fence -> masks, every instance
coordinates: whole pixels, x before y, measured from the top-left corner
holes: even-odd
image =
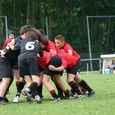
[[[90,70],[95,71],[100,71],[102,68],[102,62],[100,58],[95,58],[91,59],[81,59],[81,71],[92,71]],[[90,62],[92,62],[92,70],[90,67]]]

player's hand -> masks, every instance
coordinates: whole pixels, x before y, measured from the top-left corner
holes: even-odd
[[[9,44],[8,42],[8,47],[12,49],[14,49],[14,42],[10,42]]]
[[[5,57],[4,56],[6,52],[3,50],[1,50],[1,57]]]
[[[40,49],[37,53],[38,58],[39,57],[43,57],[43,51],[41,50]]]
[[[37,53],[37,57],[40,57],[39,53]]]
[[[50,65],[48,66],[51,71],[55,71],[55,67],[56,66]]]

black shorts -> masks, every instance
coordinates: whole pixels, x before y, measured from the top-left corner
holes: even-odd
[[[11,78],[12,79],[13,78],[13,74],[12,69],[13,65],[6,60],[8,59],[0,58],[0,79],[5,78]]]
[[[35,59],[29,58],[31,59],[23,59],[18,62],[19,66],[20,77],[21,76],[22,77],[26,75],[39,75],[39,70],[37,60]]]
[[[48,64],[48,65],[44,70],[44,74],[48,75],[52,77],[56,75],[62,75],[63,73],[63,71],[59,72],[61,71],[51,71],[48,67],[49,65],[53,65],[53,66],[57,67],[61,66],[62,62],[61,58],[57,55],[53,56]]]
[[[66,69],[67,73],[73,74],[76,75],[78,71],[79,72],[80,72],[81,62],[79,61],[75,64],[77,65],[72,66],[74,67],[68,68]]]

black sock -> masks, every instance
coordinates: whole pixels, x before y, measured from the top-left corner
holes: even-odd
[[[40,97],[43,97],[42,92],[43,86],[42,82],[38,87],[38,92]]]
[[[53,98],[58,98],[57,94],[56,94],[55,90],[51,90],[50,93],[51,94]]]
[[[93,91],[92,90],[88,84],[85,82],[87,81],[81,80],[82,81],[78,83],[78,84],[89,92]]]
[[[24,82],[16,82],[17,92],[17,93],[21,93],[21,90],[24,88],[25,84]]]
[[[63,91],[59,86],[55,84],[58,94],[59,97],[63,97],[64,95],[63,96]]]
[[[70,94],[68,89],[64,91],[65,97],[70,97]]]
[[[72,81],[68,83],[72,89],[72,91],[78,93],[76,94],[81,95],[81,93],[77,84],[73,81]]]
[[[39,95],[38,90],[38,84],[35,82],[31,83],[31,85],[29,87],[30,90],[33,98],[37,95]]]
[[[4,97],[0,97],[0,101],[4,100]]]

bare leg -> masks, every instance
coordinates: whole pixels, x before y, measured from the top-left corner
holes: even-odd
[[[75,75],[71,74],[68,73],[67,76],[67,81],[71,88],[72,88],[72,92],[74,93],[78,93],[76,94],[81,95],[81,92],[76,82],[74,81]]]
[[[70,98],[70,94],[68,89],[66,87],[64,83],[61,79],[61,77],[62,76],[58,75],[54,77],[54,80],[57,85],[61,88],[65,95],[66,96],[62,98],[63,100],[63,98],[68,99]]]
[[[5,94],[10,83],[10,78],[3,78],[0,84],[0,97],[4,97]]]
[[[49,92],[53,90],[54,90],[54,89],[49,82],[49,81],[51,78],[51,76],[45,75],[43,75],[43,82],[44,86],[48,89]]]
[[[38,85],[39,86],[41,84],[42,80],[42,76],[40,76],[32,75],[32,79],[34,83],[35,81]]]
[[[54,89],[49,82],[49,81],[51,78],[52,77],[48,75],[44,75],[43,78],[43,83],[44,85],[48,90],[54,99],[55,100],[57,101],[58,97]]]
[[[54,77],[54,81],[63,91],[67,90],[67,89],[64,83],[61,79],[61,76],[59,75]]]
[[[19,70],[18,69],[14,69],[14,73],[15,79],[16,82],[20,82],[21,80],[20,81]]]
[[[33,81],[32,80],[31,76],[27,75],[25,75],[24,78],[26,82],[27,86],[30,86]]]

